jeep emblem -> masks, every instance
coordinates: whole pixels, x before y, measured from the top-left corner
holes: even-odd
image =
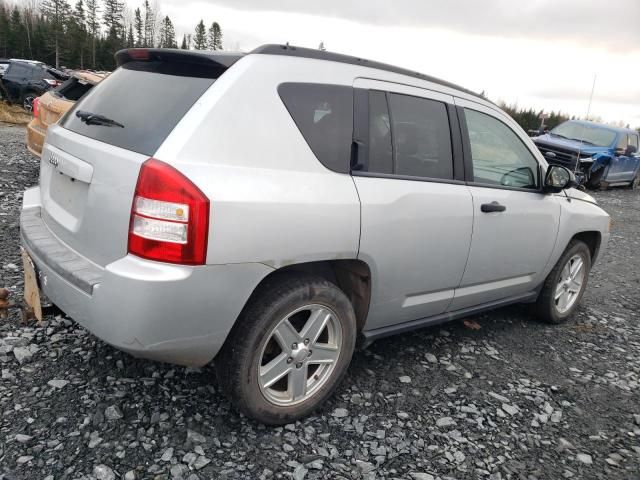
[[[556,158],[556,154],[553,152],[546,152],[545,155],[546,157],[551,158]]]

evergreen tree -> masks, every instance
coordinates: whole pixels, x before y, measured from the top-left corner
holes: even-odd
[[[217,22],[213,22],[208,32],[208,48],[211,50],[222,50],[222,32],[220,27]]]
[[[5,4],[0,1],[0,57],[7,57],[8,55],[9,28],[9,11]]]
[[[136,8],[134,15],[134,27],[136,36],[135,39],[135,47],[140,47],[144,46],[143,25],[142,17],[141,16],[141,12],[139,8]]]
[[[130,24],[128,28],[128,31],[126,45],[127,48],[131,48],[135,47],[135,41],[134,37],[133,28],[131,24]]]
[[[206,29],[202,18],[195,28],[194,45],[194,49],[199,50],[207,50],[207,42]]]
[[[60,37],[65,34],[64,29],[65,22],[69,15],[69,6],[66,0],[44,0],[41,6],[42,13],[48,20],[51,34],[53,38],[55,55],[55,67],[59,69],[60,63]]]
[[[180,48],[184,50],[187,50],[188,48],[187,46],[186,33],[183,37],[182,42]]]
[[[149,0],[145,0],[143,5],[144,9],[144,47],[152,47],[155,45],[155,41],[156,27],[155,22],[156,18],[156,14],[153,9],[149,2]]]
[[[69,52],[69,59],[72,64],[79,65],[81,69],[84,68],[84,62],[85,50],[88,38],[86,23],[86,18],[83,0],[78,0],[75,6],[73,13],[68,22]]]
[[[94,70],[96,67],[96,43],[100,28],[100,24],[98,18],[99,10],[97,0],[86,0],[86,24],[87,32],[89,36],[91,44],[91,65]]]
[[[175,37],[175,30],[173,25],[169,17],[165,16],[161,23],[159,31],[159,48],[177,48],[177,45]]]
[[[108,39],[109,38],[113,40],[121,37],[123,29],[123,12],[124,4],[117,0],[104,0],[104,4],[103,23],[107,30]]]

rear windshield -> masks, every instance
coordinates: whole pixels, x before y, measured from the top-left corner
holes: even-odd
[[[77,101],[90,90],[93,86],[92,84],[86,81],[75,77],[72,77],[55,89],[54,94],[60,98],[64,98],[73,101]]]
[[[181,64],[173,65],[161,62],[130,62],[119,68],[82,98],[63,120],[63,127],[84,136],[151,157],[180,120],[196,101],[214,82],[215,78],[207,78],[205,71],[192,71]],[[75,115],[78,110],[101,115],[122,124],[124,128],[116,126],[88,125]]]

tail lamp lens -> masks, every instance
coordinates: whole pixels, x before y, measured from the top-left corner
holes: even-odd
[[[204,264],[206,260],[209,214],[209,199],[189,179],[168,164],[152,158],[148,160],[142,165],[137,184],[132,207],[128,246],[129,253],[148,259],[165,262],[192,265]]]

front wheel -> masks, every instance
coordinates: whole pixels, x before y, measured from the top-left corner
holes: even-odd
[[[546,279],[535,306],[539,317],[543,320],[556,325],[567,320],[576,310],[586,288],[591,265],[591,254],[589,248],[584,242],[573,239]]]
[[[25,94],[24,94],[22,98],[22,106],[24,110],[30,113],[33,111],[33,103],[35,99],[38,96],[34,93],[30,92]]]
[[[219,381],[234,406],[247,416],[264,423],[276,425],[290,423],[309,414],[329,398],[346,372],[355,347],[356,325],[354,310],[346,295],[335,285],[319,277],[303,274],[299,275],[277,275],[267,281],[244,309],[215,362]]]

